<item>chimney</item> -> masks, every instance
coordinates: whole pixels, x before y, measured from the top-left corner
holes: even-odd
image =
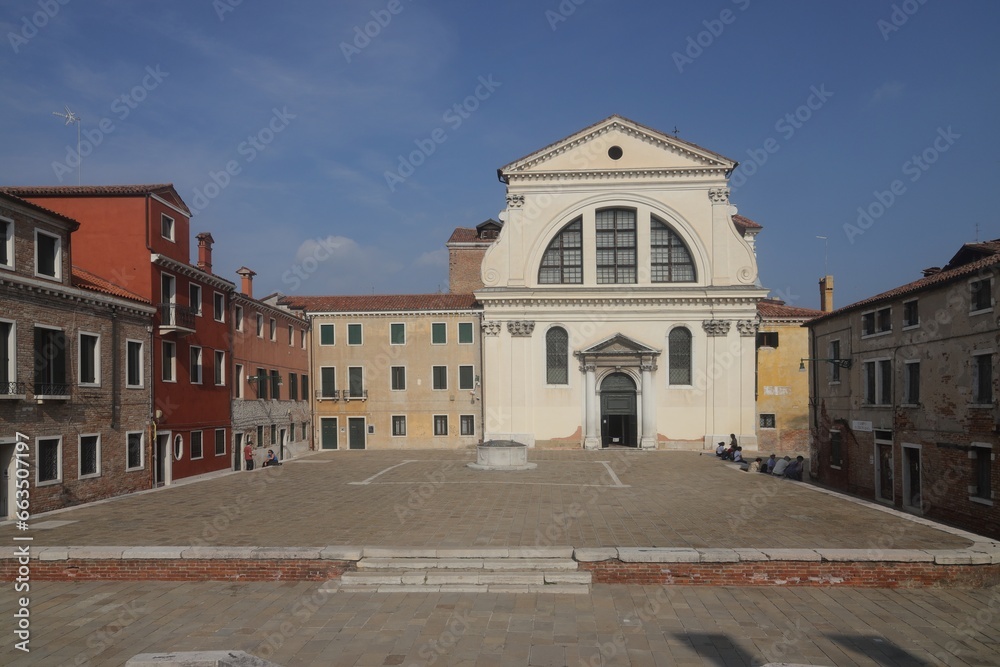
[[[212,246],[214,239],[209,232],[202,232],[196,236],[198,243],[198,258],[197,267],[202,270],[210,274],[212,273]]]
[[[257,274],[245,266],[237,270],[236,273],[241,276],[242,281],[241,284],[241,292],[248,297],[252,299],[252,287],[253,277]]]
[[[941,272],[941,267],[929,267],[922,270],[923,277],[929,277],[937,274]]]
[[[827,275],[819,281],[820,291],[820,309],[824,312],[832,312],[834,308],[833,303],[834,280],[832,275]]]

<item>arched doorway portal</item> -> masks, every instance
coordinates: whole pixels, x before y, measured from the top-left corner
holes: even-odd
[[[602,448],[612,445],[637,446],[636,384],[630,376],[621,372],[614,372],[605,377],[600,385]]]

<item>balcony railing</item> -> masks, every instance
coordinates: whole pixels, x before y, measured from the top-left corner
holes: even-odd
[[[340,390],[334,390],[326,392],[323,390],[316,390],[315,395],[317,401],[322,401],[326,400],[339,401],[340,399]]]
[[[70,384],[66,383],[35,383],[33,388],[35,396],[39,398],[45,397],[49,398],[66,397],[70,397]]]
[[[368,389],[352,389],[350,390],[345,390],[344,395],[344,400],[348,401],[353,400],[368,400]]]
[[[189,306],[185,306],[173,303],[162,303],[158,305],[160,317],[160,326],[172,329],[185,329],[193,331],[195,328],[195,310]]]
[[[0,396],[24,396],[26,393],[26,386],[24,383],[16,382],[0,382]]]

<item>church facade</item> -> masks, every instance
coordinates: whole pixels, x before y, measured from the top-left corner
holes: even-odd
[[[761,226],[739,215],[729,201],[727,180],[737,163],[716,153],[615,115],[497,170],[506,188],[506,209],[499,214],[500,232],[484,253],[481,265],[481,287],[474,292],[482,310],[483,439],[510,439],[538,446],[577,446],[591,449],[614,444],[647,448],[705,448],[735,433],[743,445],[756,446],[755,369],[756,303],[768,293],[759,286],[754,239]]]

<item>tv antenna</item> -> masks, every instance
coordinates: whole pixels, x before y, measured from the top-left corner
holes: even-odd
[[[829,275],[828,268],[828,238],[825,236],[821,236],[817,235],[816,238],[824,241],[824,276]]]
[[[77,159],[78,157],[78,185],[81,185],[82,171],[82,156],[80,152],[81,142],[81,120],[80,116],[73,112],[68,105],[64,105],[65,113],[52,112],[52,114],[65,119],[65,125],[77,124],[78,132]]]

